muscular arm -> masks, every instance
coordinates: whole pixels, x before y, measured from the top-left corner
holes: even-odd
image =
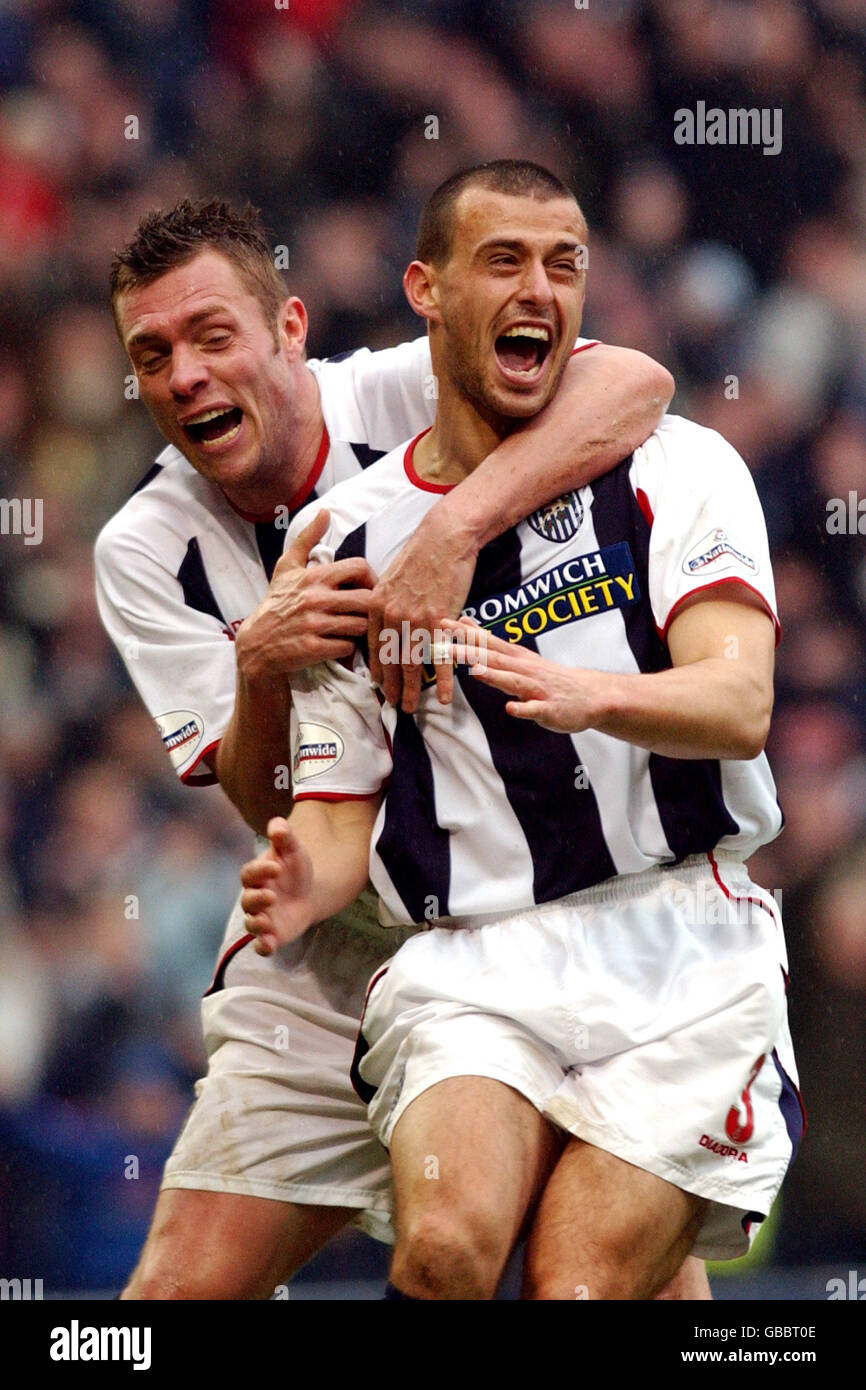
[[[512,696],[506,712],[560,732],[577,732],[592,728],[668,757],[749,760],[761,753],[768,732],[773,699],[774,629],[768,612],[743,588],[731,602],[697,596],[680,610],[669,628],[668,639],[673,668],[657,673],[628,674],[569,669],[546,661],[535,653],[491,638],[473,675]]]
[[[420,694],[421,668],[382,666],[378,660],[378,638],[383,627],[399,631],[402,620],[432,633],[441,615],[457,616],[467,596],[479,549],[546,502],[609,471],[652,433],[664,414],[674,391],[673,377],[660,364],[638,352],[600,344],[576,353],[570,360],[556,396],[539,415],[529,420],[499,445],[469,477],[439,501],[374,588],[368,634],[371,672],[393,704],[401,696],[404,710],[414,711]],[[437,668],[439,698],[445,702],[452,697],[453,681],[452,667],[447,662]]]
[[[268,824],[270,848],[244,866],[240,874],[243,887],[241,904],[246,916],[246,926],[257,938],[256,951],[269,956],[275,948],[299,937],[309,926],[336,913],[353,901],[367,884],[370,838],[380,798],[336,801],[304,800],[296,804],[288,821],[277,817]]]

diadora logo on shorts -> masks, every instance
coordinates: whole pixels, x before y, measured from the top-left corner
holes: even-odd
[[[175,710],[156,717],[155,721],[162,737],[164,745],[171,758],[173,766],[178,767],[185,763],[198,746],[204,734],[204,726],[201,717],[191,710]]]
[[[327,726],[310,722],[299,722],[293,757],[293,775],[295,782],[307,780],[335,766],[341,759],[345,750],[344,741],[336,731]]]
[[[572,559],[504,593],[486,598],[476,607],[467,607],[464,612],[494,634],[511,643],[518,643],[543,631],[636,603],[641,597],[630,548],[625,541]]]
[[[707,1149],[721,1157],[735,1158],[740,1162],[748,1163],[748,1155],[746,1151],[717,1140],[706,1134],[702,1134],[699,1140],[700,1146]]]
[[[687,575],[699,575],[711,569],[715,572],[723,572],[732,568],[740,568],[752,573],[757,573],[759,569],[757,562],[734,543],[723,528],[716,528],[705,536],[689,553],[684,560],[682,568]]]
[[[563,543],[575,535],[583,520],[584,509],[578,493],[572,490],[536,511],[526,519],[535,533],[544,539],[554,543]]]

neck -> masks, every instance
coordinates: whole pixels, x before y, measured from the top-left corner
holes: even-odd
[[[223,486],[224,496],[241,512],[258,516],[271,515],[276,507],[286,505],[295,497],[311,473],[320,447],[324,425],[318,382],[305,363],[301,363],[288,403],[281,417],[277,436],[264,445],[255,477],[238,484]]]
[[[515,422],[484,409],[461,395],[443,373],[439,375],[439,396],[435,421],[429,433],[420,440],[414,455],[415,470],[425,481],[445,485],[457,485],[470,475],[511,431]]]

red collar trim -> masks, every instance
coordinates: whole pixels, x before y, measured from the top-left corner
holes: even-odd
[[[313,490],[321,475],[330,449],[330,441],[327,428],[323,423],[322,436],[317,454],[311,469],[301,486],[285,505],[290,513],[299,508]],[[247,512],[238,507],[223,491],[224,497],[233,510],[246,521],[255,524],[274,522],[274,511],[258,514]]]
[[[444,494],[450,492],[456,484],[443,485],[426,481],[419,476],[414,465],[414,451],[418,442],[429,432],[432,427],[428,427],[416,436],[408,445],[404,457],[404,466],[407,477],[413,485],[421,490],[438,494]]]

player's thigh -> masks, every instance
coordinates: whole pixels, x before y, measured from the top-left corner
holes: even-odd
[[[690,1251],[706,1207],[706,1201],[602,1149],[572,1138],[563,1152],[538,1204],[528,1242],[524,1273],[524,1297],[545,1299],[650,1298],[672,1278]]]
[[[129,1299],[264,1299],[270,1297],[276,1285],[288,1279],[358,1212],[353,1209],[330,1206],[312,1206],[221,1192],[175,1188],[160,1191],[151,1227],[140,1260],[122,1297]]]
[[[412,1101],[397,1121],[391,1142],[398,1247],[424,1214],[434,1210],[478,1228],[494,1224],[501,1232],[502,1245],[510,1250],[522,1224],[554,1166],[563,1146],[561,1135],[522,1094],[502,1082],[485,1076],[453,1076],[433,1085]]]

